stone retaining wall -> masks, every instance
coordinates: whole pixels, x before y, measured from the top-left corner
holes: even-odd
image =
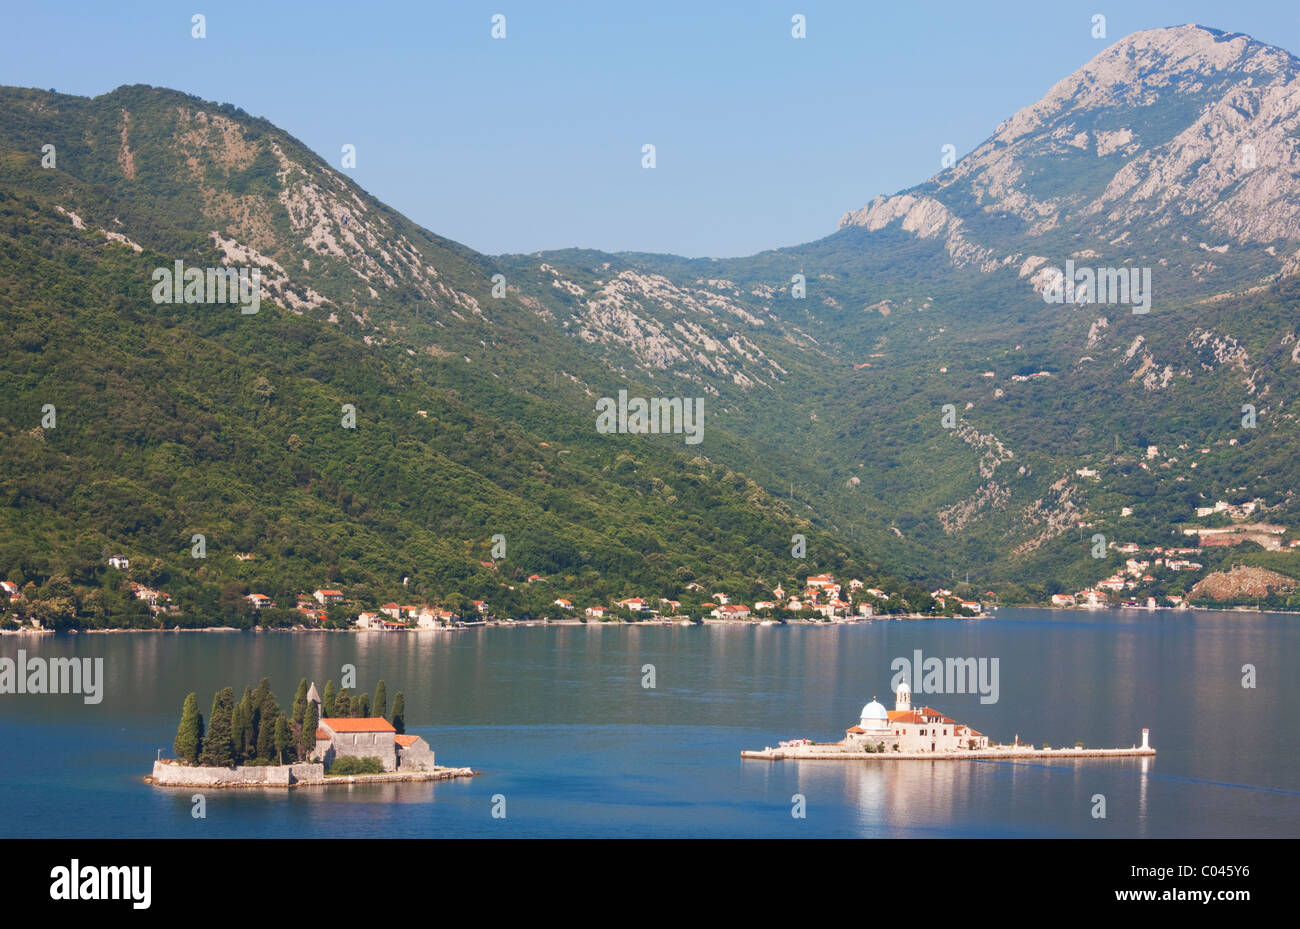
[[[224,767],[190,766],[167,760],[162,760],[154,762],[151,783],[161,786],[226,788],[231,787],[288,787],[296,783],[324,781],[324,769],[322,764],[306,764]]]
[[[377,775],[362,775],[326,777],[323,765],[318,763],[268,766],[211,767],[184,765],[169,759],[154,762],[153,773],[144,779],[155,786],[216,789],[233,788],[285,788],[322,785],[435,780],[472,776],[476,773],[470,768],[435,768],[425,771],[396,772]]]

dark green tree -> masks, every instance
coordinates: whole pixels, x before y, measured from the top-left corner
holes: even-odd
[[[386,684],[382,679],[378,681],[375,691],[372,711],[374,716],[379,717],[387,717],[388,710]]]
[[[352,716],[364,718],[370,716],[370,700],[368,694],[363,692],[354,699],[352,706]]]
[[[391,721],[394,728],[399,735],[405,733],[405,719],[404,721],[405,708],[404,693],[400,691],[395,694]]]
[[[328,680],[322,695],[322,704],[321,711],[325,717],[334,717],[338,715],[336,711],[336,702],[338,694],[338,689],[332,680]]]
[[[227,686],[215,695],[209,718],[208,732],[203,740],[203,749],[199,757],[199,764],[217,766],[230,766],[234,764],[234,748],[232,738],[232,718],[235,704],[233,688]]]
[[[288,723],[284,715],[278,715],[276,719],[274,730],[274,748],[278,762],[283,764],[285,749],[291,746],[291,741]]]
[[[253,718],[252,689],[246,686],[244,693],[232,712],[232,739],[237,763],[242,763],[256,757],[256,733]]]
[[[259,729],[257,739],[257,757],[262,760],[270,761],[274,759],[276,750],[276,730],[278,722],[283,721],[283,715],[272,694],[268,691],[259,713]]]
[[[182,714],[173,748],[174,753],[177,758],[191,764],[196,763],[202,744],[202,723],[195,693],[190,693],[184,700]]]
[[[244,706],[242,700],[232,707],[231,724],[232,756],[235,764],[241,764],[245,761],[244,742],[245,723],[244,718]]]
[[[307,703],[307,694],[309,689],[308,680],[304,677],[300,681],[296,691],[291,710],[291,722],[301,726]]]
[[[305,711],[301,736],[301,743],[299,757],[299,761],[308,761],[316,746],[316,730],[318,726],[317,710],[315,703],[309,703]]]

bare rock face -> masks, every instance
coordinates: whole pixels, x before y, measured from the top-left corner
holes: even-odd
[[[1042,99],[1006,119],[986,141],[951,167],[911,190],[873,200],[862,209],[846,213],[839,224],[877,230],[894,223],[919,238],[941,238],[953,264],[988,272],[1036,253],[1033,245],[1042,239],[1088,243],[1115,258],[1125,258],[1124,246],[1136,241],[1178,243],[1223,255],[1266,250],[1268,278],[1300,271],[1300,58],[1242,35],[1188,25],[1138,32],[1119,40],[1055,85]],[[1071,256],[1053,255],[1052,265]]]
[[[1190,598],[1206,598],[1223,601],[1253,597],[1263,597],[1275,590],[1291,590],[1300,585],[1296,580],[1280,573],[1258,567],[1236,566],[1229,572],[1215,572],[1208,575],[1195,585],[1190,592]]]

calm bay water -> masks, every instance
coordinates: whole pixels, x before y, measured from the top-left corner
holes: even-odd
[[[1246,613],[1004,610],[983,621],[881,621],[857,626],[493,628],[434,634],[168,634],[1,638],[0,655],[104,657],[106,681],[103,703],[87,707],[78,696],[0,695],[0,835],[76,837],[834,836],[853,837],[1036,836],[1267,837],[1300,835],[1300,767],[1297,763],[1300,617]],[[474,766],[483,776],[449,782],[271,791],[207,791],[207,819],[191,818],[190,790],[158,790],[140,782],[160,747],[168,755],[185,693],[196,690],[205,716],[215,689],[269,679],[286,709],[300,676],[323,683],[354,663],[359,688],[370,692],[379,678],[406,694],[408,731],[425,736],[443,764]],[[1149,726],[1155,759],[995,762],[742,762],[738,752],[794,737],[838,739],[873,695],[892,708],[890,661],[919,649],[927,656],[999,658],[1000,700],[986,706],[972,693],[915,697],[996,739],[1112,747],[1133,745]],[[1258,688],[1241,687],[1243,664],[1257,667]],[[793,794],[806,797],[806,820],[791,817]],[[1105,795],[1107,818],[1092,819],[1092,796]],[[655,665],[656,689],[641,687],[644,664]],[[507,818],[492,819],[493,796],[505,796]]]

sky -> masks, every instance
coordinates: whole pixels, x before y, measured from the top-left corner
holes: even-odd
[[[265,117],[340,168],[343,145],[355,145],[356,164],[345,172],[363,188],[434,232],[491,255],[575,247],[729,257],[815,240],[833,232],[842,214],[936,174],[945,144],[967,154],[1002,121],[1118,39],[1138,30],[1193,22],[1254,37],[1300,55],[1300,5],[1295,0],[1186,2],[1036,0],[998,3],[769,0],[669,2],[381,2],[151,2],[37,3],[0,0],[0,83],[93,96],[136,82],[172,88]],[[205,16],[206,38],[192,37],[194,13]],[[505,16],[505,38],[492,38],[494,14]],[[1105,38],[1093,38],[1093,15],[1105,15]],[[654,144],[655,168],[643,168],[643,145]],[[806,38],[792,37],[794,15],[805,17]]]

